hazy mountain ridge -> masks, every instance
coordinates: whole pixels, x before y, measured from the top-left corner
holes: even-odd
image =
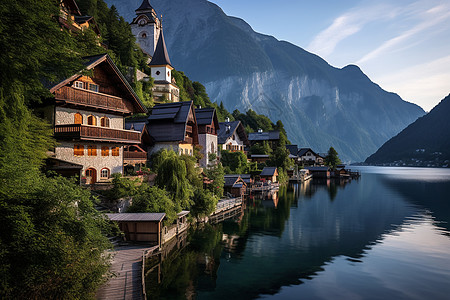
[[[422,166],[438,166],[449,165],[450,157],[450,121],[449,117],[450,113],[450,95],[445,98],[434,108],[426,115],[420,118],[406,128],[397,135],[388,141],[375,153],[366,159],[366,163],[373,164],[388,164]]]
[[[340,69],[334,68],[321,58],[287,42],[279,41],[273,37],[257,33],[242,19],[226,16],[218,6],[205,0],[152,0],[151,3],[159,15],[163,14],[164,33],[173,65],[179,70],[183,71],[192,79],[202,82],[207,88],[210,98],[214,101],[222,101],[230,111],[237,109],[244,111],[249,108],[267,115],[273,120],[282,119],[291,141],[303,147],[309,146],[323,153],[333,144],[345,161],[362,161],[386,141],[425,113],[420,107],[402,100],[398,95],[386,92],[373,82],[356,66],[350,66]],[[106,0],[109,5],[114,4],[128,22],[135,16],[134,9],[140,5],[141,0]]]

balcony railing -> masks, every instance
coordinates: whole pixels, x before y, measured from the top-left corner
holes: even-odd
[[[55,91],[55,98],[58,100],[62,100],[66,102],[82,105],[103,109],[108,110],[117,111],[125,113],[130,113],[131,111],[126,105],[124,99],[110,95],[99,93],[93,91],[70,87],[69,86],[65,86]]]
[[[79,124],[69,124],[67,125],[56,125],[54,130],[55,132],[55,138],[60,139],[86,140],[97,141],[102,141],[119,143],[130,144],[140,144],[140,132],[127,130],[122,130],[114,129],[103,127],[92,126]]]
[[[186,136],[185,139],[185,143],[188,144],[193,144],[193,138]]]
[[[147,159],[147,152],[140,152],[124,151],[124,159],[131,159],[129,160],[136,159]]]

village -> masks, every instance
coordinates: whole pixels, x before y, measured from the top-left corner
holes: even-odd
[[[47,88],[54,97],[34,107],[34,113],[52,125],[56,144],[45,161],[44,171],[74,179],[97,199],[96,208],[120,228],[120,234],[110,237],[117,247],[112,270],[119,264],[130,263],[141,260],[144,269],[145,260],[169,250],[164,245],[180,243],[185,237],[191,223],[217,223],[235,216],[244,209],[246,198],[259,194],[270,194],[278,190],[280,186],[290,183],[298,184],[312,179],[327,180],[334,178],[346,180],[360,176],[340,163],[336,153],[319,153],[310,148],[290,144],[281,124],[276,130],[264,130],[260,128],[252,132],[239,120],[231,120],[229,116],[220,122],[217,107],[202,107],[191,101],[181,101],[180,90],[174,75],[174,70],[164,38],[163,25],[148,0],[143,0],[131,25],[132,32],[143,51],[147,56],[149,75],[137,69],[124,75],[108,53],[84,57],[84,69],[56,83],[47,83]],[[177,204],[171,208],[176,214],[160,209],[150,212],[138,211],[136,198],[141,195],[127,191],[122,194],[116,193],[119,184],[133,185],[136,190],[140,186],[149,190],[156,185],[170,194],[169,180],[163,180],[162,170],[175,172],[176,165],[165,165],[160,157],[170,157],[177,162],[182,162],[183,176],[201,184],[190,189],[190,195],[179,197],[187,204]],[[60,15],[58,21],[62,28],[76,34],[87,29],[93,30],[99,39],[101,34],[94,17],[82,15],[74,0],[62,0],[60,6]],[[118,275],[101,289],[99,298],[111,299],[113,293],[126,288],[125,272],[116,270]],[[153,82],[151,90],[153,106],[145,105],[130,83],[134,81]],[[120,250],[125,252],[138,249],[133,255],[120,259]],[[133,289],[129,293],[145,293],[145,282],[141,282],[139,290]],[[134,269],[129,280],[146,271]],[[205,199],[206,209],[195,203],[196,199]],[[331,154],[335,156],[335,162],[326,161]],[[189,207],[200,206],[193,215]]]

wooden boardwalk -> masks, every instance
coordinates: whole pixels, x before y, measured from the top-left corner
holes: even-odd
[[[114,255],[111,267],[111,271],[115,274],[111,279],[98,290],[96,296],[97,299],[134,299],[139,300],[143,299],[142,280],[141,273],[143,252],[150,248],[147,246],[121,246],[115,248],[113,255]]]

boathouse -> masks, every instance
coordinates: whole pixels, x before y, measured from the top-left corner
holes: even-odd
[[[225,179],[224,186],[224,192],[230,194],[234,197],[243,197],[246,191],[247,185],[244,180],[239,174],[231,174],[229,175],[225,175],[224,178]]]
[[[330,171],[329,167],[323,166],[319,166],[321,167],[305,167],[305,169],[309,170],[309,171],[313,176],[313,178],[330,178]]]
[[[278,175],[278,171],[276,167],[265,167],[262,171],[260,175],[261,180],[265,181],[269,181],[269,179],[272,183],[276,183],[277,181]]]

